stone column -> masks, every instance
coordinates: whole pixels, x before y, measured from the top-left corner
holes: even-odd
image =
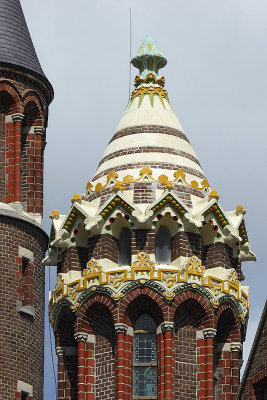
[[[164,369],[165,365],[164,348],[164,339],[161,327],[160,325],[157,331],[157,351],[158,369],[157,373],[158,379],[158,396],[159,400],[164,400],[165,396],[165,378]]]
[[[42,141],[46,130],[42,127],[34,127],[35,139],[35,146],[34,153],[35,151],[34,160],[34,199],[35,197],[34,212],[42,214],[43,210],[43,171],[42,148]]]
[[[78,343],[78,400],[86,400],[86,374],[87,376],[86,367],[86,344],[88,337],[88,333],[79,332],[74,335],[74,336],[76,340]]]
[[[206,399],[209,400],[213,400],[214,396],[214,389],[213,385],[214,379],[214,338],[216,334],[216,329],[211,328],[207,328],[203,330],[204,337],[206,341],[206,395]]]
[[[58,358],[58,394],[57,399],[60,400],[65,400],[65,370],[64,361],[63,354],[64,356],[63,349],[60,347],[56,347],[56,354]]]
[[[94,351],[95,339],[95,335],[93,335],[89,334],[88,337],[87,341],[86,360],[85,366],[86,368],[86,400],[95,400],[95,391],[94,387],[95,381],[95,366]]]
[[[116,370],[115,376],[116,374],[116,400],[125,400],[125,339],[128,328],[128,326],[122,323],[116,323],[115,325],[116,339],[116,354],[115,359],[116,367],[115,372]]]
[[[14,159],[13,157],[14,163],[14,201],[16,202],[20,202],[21,200],[21,129],[22,121],[25,115],[21,114],[17,113],[18,114],[13,114],[12,117],[14,125]]]
[[[164,374],[165,380],[164,389],[165,395],[164,400],[174,400],[174,333],[173,335],[174,323],[172,322],[165,322],[161,324],[161,329],[163,334],[164,340],[164,361],[165,359],[164,368]]]
[[[240,375],[239,362],[239,353],[242,349],[242,344],[238,342],[232,342],[231,344],[230,342],[231,358],[231,399],[234,400],[236,399],[240,378],[239,373]]]

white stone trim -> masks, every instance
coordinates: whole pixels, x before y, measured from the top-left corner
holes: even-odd
[[[17,301],[16,306],[16,310],[17,312],[26,314],[34,318],[35,316],[35,309],[34,307],[29,305],[23,306],[21,301]]]
[[[217,348],[219,353],[220,352],[226,351],[230,352],[231,351],[230,347],[230,343],[218,343]]]
[[[124,333],[126,334],[128,330],[128,326],[126,324],[120,323],[116,323],[115,326],[115,330],[116,334],[120,333]]]
[[[204,339],[204,335],[203,330],[200,330],[196,331],[196,339]]]
[[[59,346],[55,349],[57,357],[62,356],[74,356],[78,354],[78,348],[76,347],[61,347]]]
[[[13,122],[17,122],[19,121],[21,122],[24,118],[24,114],[18,113],[14,113],[16,114],[11,115]]]
[[[217,332],[217,330],[213,328],[206,328],[204,329],[203,330],[204,337],[205,339],[208,338],[214,338]]]
[[[17,392],[24,393],[25,393],[29,396],[33,397],[33,386],[22,381],[18,380],[17,383]]]
[[[237,342],[233,342],[231,343],[230,344],[230,348],[233,353],[233,351],[237,351],[239,352],[243,349],[243,345],[241,343]]]
[[[81,332],[77,332],[79,333],[74,334],[75,339],[77,342],[84,341],[82,342],[87,342],[88,338],[88,333]]]
[[[165,321],[167,322],[163,322],[161,325],[161,330],[163,333],[167,331],[169,331],[173,332],[174,328],[174,324],[173,322]]]
[[[45,128],[41,126],[35,126],[34,129],[34,134],[39,135],[37,134],[44,135],[45,133]]]
[[[23,247],[19,246],[18,256],[21,258],[26,258],[31,262],[33,263],[34,261],[34,257],[33,252]]]

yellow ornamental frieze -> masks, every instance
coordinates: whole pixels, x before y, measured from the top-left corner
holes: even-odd
[[[113,185],[113,190],[123,190],[126,184],[132,183],[136,183],[145,179],[149,180],[163,184],[163,188],[173,188],[173,183],[183,184],[193,189],[209,193],[210,189],[209,183],[205,177],[200,184],[196,180],[188,181],[187,176],[182,170],[178,170],[173,173],[174,178],[170,178],[164,174],[161,175],[157,178],[153,177],[153,172],[151,168],[145,165],[139,172],[139,177],[135,179],[132,175],[125,175],[122,179],[118,179],[119,175],[114,171],[110,171],[106,178],[106,182],[103,184],[99,182],[94,186],[92,182],[88,181],[86,188],[87,194],[99,192],[104,189],[108,187]]]
[[[243,290],[238,278],[236,271],[231,270],[227,278],[222,279],[211,275],[212,271],[207,269],[201,264],[201,260],[194,256],[190,258],[183,268],[156,266],[150,255],[144,252],[140,252],[136,257],[130,268],[119,268],[104,272],[99,261],[92,259],[88,262],[81,278],[65,285],[61,276],[57,279],[55,290],[50,300],[49,308],[50,312],[56,304],[64,298],[69,299],[73,311],[77,310],[80,293],[85,290],[95,290],[100,286],[107,286],[111,291],[111,295],[114,300],[118,300],[122,297],[126,287],[130,282],[139,280],[139,282],[144,284],[148,281],[156,281],[162,288],[162,292],[166,299],[171,300],[175,295],[175,290],[183,284],[188,283],[194,288],[201,286],[209,291],[211,295],[210,303],[215,307],[218,307],[220,298],[225,295],[228,295],[240,302],[243,320],[247,319],[249,306],[247,293]]]

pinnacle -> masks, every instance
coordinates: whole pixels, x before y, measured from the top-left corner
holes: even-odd
[[[153,73],[157,78],[159,69],[164,67],[167,63],[167,59],[165,57],[160,51],[158,47],[153,40],[151,36],[148,35],[140,47],[135,57],[130,62],[137,68],[139,68],[139,73],[144,79],[149,73]]]

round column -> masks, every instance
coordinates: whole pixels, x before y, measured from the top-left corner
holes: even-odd
[[[18,114],[13,114],[12,117],[14,125],[14,179],[14,201],[16,202],[20,202],[21,200],[21,129],[22,121],[25,115],[21,114],[17,113]]]
[[[174,332],[173,334],[174,326],[174,322],[165,322],[161,324],[161,329],[163,334],[164,342],[164,361],[165,359],[164,368],[164,374],[165,380],[164,389],[165,395],[164,400],[174,400]]]
[[[128,326],[122,323],[117,323],[116,325],[115,323],[116,341],[116,354],[115,358],[116,366],[116,400],[124,400],[125,398],[125,370],[124,372],[125,364],[125,338],[128,328]]]
[[[214,396],[214,338],[216,334],[216,329],[211,328],[207,328],[203,330],[204,337],[206,342],[206,399],[209,400],[213,400]]]
[[[86,400],[86,348],[86,344],[88,337],[88,333],[79,332],[74,335],[74,336],[76,340],[78,343],[78,400]]]
[[[234,400],[236,399],[236,397],[239,385],[240,378],[239,373],[240,375],[239,364],[239,353],[242,349],[243,347],[241,343],[237,342],[232,342],[231,344],[230,342],[231,358],[231,399]]]

